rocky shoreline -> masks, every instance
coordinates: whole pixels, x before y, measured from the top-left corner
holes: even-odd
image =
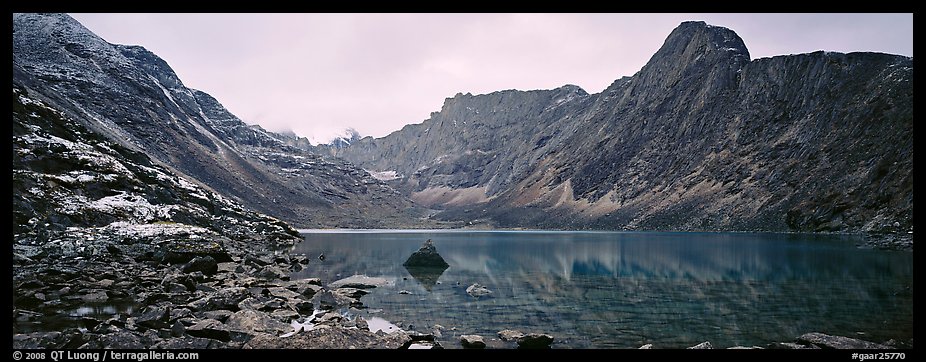
[[[384,349],[460,347],[469,348],[556,348],[554,335],[506,330],[491,338],[460,332],[460,337],[443,338],[438,330],[422,333],[403,330],[394,325],[376,326],[363,318],[361,297],[384,282],[378,278],[354,276],[325,284],[316,278],[289,281],[289,274],[314,261],[304,255],[290,255],[288,249],[301,239],[282,228],[261,234],[223,237],[205,229],[178,224],[134,225],[135,234],[128,237],[125,230],[90,228],[74,229],[56,236],[53,242],[34,247],[18,244],[14,247],[13,270],[14,300],[13,349],[42,348],[179,349],[183,348],[306,349],[316,348],[345,349],[369,348]],[[842,348],[861,349],[912,348],[912,340],[877,343],[846,337],[809,333],[792,341],[756,346],[737,346],[729,348],[796,349]],[[70,313],[83,305],[132,305],[134,307],[108,318]],[[58,318],[68,323],[57,329],[44,322]],[[714,348],[710,341],[689,348],[702,349]],[[159,228],[150,237],[145,234],[151,228]],[[648,344],[639,348],[648,349],[662,347]]]

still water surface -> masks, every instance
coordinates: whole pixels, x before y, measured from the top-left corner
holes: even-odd
[[[388,278],[392,282],[361,298],[370,314],[422,331],[431,331],[434,325],[441,325],[443,346],[458,349],[459,334],[478,334],[491,339],[502,329],[550,333],[556,337],[555,348],[635,348],[650,342],[660,348],[682,348],[708,340],[716,347],[763,345],[774,341],[788,341],[810,331],[849,336],[880,342],[891,338],[910,339],[913,332],[913,252],[881,251],[855,248],[855,237],[792,234],[716,233],[468,231],[305,231],[305,241],[292,250],[312,257],[325,253],[325,261],[315,259],[292,278],[321,277],[325,283],[356,274]],[[401,265],[426,239],[432,239],[438,251],[450,265],[445,271],[409,271]],[[464,289],[475,282],[487,286],[494,294],[479,299],[469,296]]]

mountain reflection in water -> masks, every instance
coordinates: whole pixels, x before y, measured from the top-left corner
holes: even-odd
[[[879,342],[891,338],[912,338],[912,253],[857,249],[852,237],[792,234],[589,232],[434,232],[310,232],[294,252],[315,255],[324,252],[328,257],[323,263],[314,261],[292,278],[321,277],[327,282],[355,274],[386,277],[397,281],[395,286],[378,288],[361,300],[371,309],[382,309],[383,319],[415,325],[424,332],[436,323],[456,331],[443,331],[443,339],[456,341],[458,334],[478,334],[492,338],[499,329],[546,332],[558,337],[554,347],[634,348],[649,342],[664,348],[685,347],[708,340],[718,347],[788,341],[804,333],[813,331],[859,337]],[[429,237],[450,267],[443,271],[408,270],[401,264]],[[464,289],[476,282],[494,291],[490,298],[471,298]],[[398,290],[409,290],[412,294],[399,294]]]

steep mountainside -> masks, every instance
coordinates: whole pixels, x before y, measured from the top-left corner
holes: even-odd
[[[573,85],[546,91],[506,91],[474,96],[457,94],[427,120],[378,139],[366,138],[329,151],[373,172],[420,203],[446,209],[437,218],[480,222],[509,227],[665,229],[678,230],[905,231],[913,228],[913,59],[889,54],[817,52],[751,60],[743,41],[731,30],[698,22],[684,22],[669,35],[662,47],[636,75],[619,79],[600,94],[589,95]]]
[[[92,131],[115,141],[127,149],[145,153],[158,163],[254,210],[278,217],[300,227],[374,227],[407,226],[418,219],[410,201],[364,171],[336,158],[318,156],[301,147],[298,139],[265,131],[259,127],[249,126],[233,115],[208,94],[185,87],[165,61],[140,46],[126,46],[107,43],[65,14],[13,14],[13,81],[25,91]]]
[[[144,238],[155,237],[162,241],[171,237],[196,235],[213,238],[229,238],[241,242],[252,240],[280,240],[291,243],[298,236],[297,232],[280,220],[250,211],[239,204],[190,182],[155,163],[143,153],[131,150],[107,139],[44,103],[14,83],[12,96],[13,144],[12,174],[14,251],[19,257],[32,258],[89,256],[107,252],[105,247],[125,244],[139,246]]]

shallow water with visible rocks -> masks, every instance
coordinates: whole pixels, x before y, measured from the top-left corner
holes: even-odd
[[[658,348],[685,348],[709,340],[714,347],[751,346],[794,340],[797,336],[813,331],[877,342],[912,339],[913,326],[913,252],[857,248],[861,237],[838,235],[754,233],[563,232],[517,231],[344,231],[304,230],[305,241],[296,245],[291,251],[314,258],[303,270],[292,274],[292,278],[320,277],[324,284],[356,274],[385,278],[388,282],[363,296],[364,314],[389,320],[404,329],[435,334],[446,348],[459,348],[460,335],[483,335],[489,347],[503,345],[496,332],[507,329],[546,333],[555,337],[553,348],[635,348],[649,343]],[[429,238],[449,267],[421,271],[401,264]],[[475,297],[465,290],[475,283],[487,287],[491,294]]]

